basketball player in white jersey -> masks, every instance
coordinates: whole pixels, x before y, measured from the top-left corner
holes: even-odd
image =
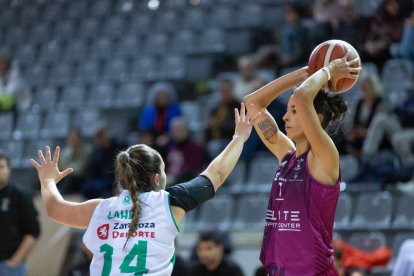
[[[116,159],[115,169],[117,180],[117,185],[120,191],[119,195],[108,199],[93,199],[80,203],[70,202],[63,199],[55,185],[74,170],[70,168],[63,171],[58,170],[59,148],[57,146],[52,160],[50,148],[46,146],[46,158],[41,150],[38,151],[40,164],[31,159],[32,165],[37,169],[41,185],[41,194],[48,216],[59,223],[78,228],[87,228],[83,240],[88,249],[93,253],[93,259],[90,266],[90,275],[171,275],[175,258],[174,240],[179,230],[178,225],[186,213],[213,197],[215,193],[231,172],[240,156],[244,143],[248,138],[251,132],[252,126],[260,114],[251,119],[250,115],[253,105],[249,106],[247,114],[242,102],[240,112],[235,108],[235,132],[232,140],[224,150],[210,164],[207,169],[194,179],[188,182],[180,184],[164,190],[166,182],[165,165],[159,153],[148,146],[140,144],[132,146],[125,151],[120,152]]]

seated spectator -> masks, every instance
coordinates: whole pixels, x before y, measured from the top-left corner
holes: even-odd
[[[79,129],[72,129],[69,133],[66,141],[67,145],[63,147],[60,156],[60,166],[74,169],[73,173],[67,177],[63,179],[62,183],[60,183],[58,187],[62,194],[70,192],[80,192],[82,184],[86,177],[87,173],[87,168],[91,152],[91,147],[84,141]]]
[[[361,60],[368,62],[372,62],[376,63],[377,67],[381,70],[384,64],[390,57],[390,53],[389,48],[392,43],[400,42],[402,34],[404,21],[403,11],[398,0],[384,0],[380,7],[371,24],[370,30],[365,44],[365,48],[361,55]]]
[[[191,271],[191,275],[198,276],[214,275],[217,276],[227,276],[229,275],[234,276],[243,275],[243,274],[239,266],[224,255],[224,247],[223,242],[220,237],[216,232],[205,232],[200,234],[197,244],[197,252],[199,263],[193,267]]]
[[[362,149],[364,141],[367,135],[368,130],[375,115],[381,113],[388,114],[391,108],[387,101],[382,97],[383,91],[382,83],[376,74],[362,74],[360,78],[360,90],[362,93],[362,97],[357,104],[355,109],[352,113],[353,117],[351,128],[345,136],[347,144],[347,151],[359,158],[362,158]]]
[[[263,83],[257,75],[256,67],[255,62],[251,57],[246,57],[241,58],[238,63],[239,77],[235,80],[234,85],[234,94],[236,99],[240,102],[242,102],[244,97],[254,91],[261,87]]]
[[[113,186],[115,178],[113,167],[113,162],[118,152],[125,148],[125,145],[111,137],[108,132],[105,125],[101,124],[97,128],[94,135],[94,147],[91,154],[88,166],[88,178],[84,183],[82,187],[82,194],[87,198],[92,198],[110,196],[112,195]]]
[[[4,53],[0,53],[0,112],[2,112],[14,110],[23,111],[29,108],[31,104],[32,97],[31,92],[29,88],[25,83],[20,75],[19,71],[15,65],[12,61],[11,57]]]
[[[173,118],[183,115],[182,114],[180,106],[176,101],[176,90],[170,83],[157,82],[150,88],[146,108],[145,106],[140,116],[138,128],[140,131],[149,132],[153,132],[155,143],[158,147],[159,151],[163,147],[165,147],[168,142],[168,133],[170,129],[170,125]]]
[[[168,184],[172,184],[185,182],[195,177],[202,168],[206,158],[202,147],[195,142],[190,138],[185,120],[179,117],[175,117],[171,123],[170,136],[171,140],[166,151],[166,168],[167,178],[169,182]]]
[[[219,88],[220,100],[215,108],[211,112],[207,124],[206,132],[207,146],[208,152],[211,158],[215,156],[220,153],[231,139],[233,135],[234,131],[234,109],[238,107],[239,103],[234,95],[234,91],[233,82],[229,79],[222,79],[219,84]]]
[[[313,18],[314,22],[326,32],[329,37],[332,33],[332,30],[338,26],[338,21],[343,18],[343,13],[338,0],[316,0],[313,5]]]

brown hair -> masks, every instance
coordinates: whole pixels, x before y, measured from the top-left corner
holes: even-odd
[[[317,113],[323,115],[322,126],[329,134],[335,135],[338,132],[340,123],[344,118],[348,110],[348,105],[340,95],[331,95],[322,91],[320,91],[316,96],[313,103],[315,109]]]
[[[120,152],[117,156],[115,170],[118,191],[123,190],[128,190],[130,193],[133,205],[132,210],[132,220],[129,227],[128,236],[127,240],[124,246],[126,245],[130,237],[137,228],[139,218],[141,215],[141,204],[138,198],[140,193],[152,191],[153,187],[151,182],[152,176],[160,172],[160,168],[162,160],[160,154],[155,150],[148,146],[141,144],[132,146],[125,151]]]

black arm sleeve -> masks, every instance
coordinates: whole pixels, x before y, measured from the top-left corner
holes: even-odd
[[[200,175],[195,178],[187,182],[175,185],[166,189],[166,190],[170,195],[170,205],[182,208],[187,212],[197,207],[208,200],[214,197],[215,193],[213,185],[211,180],[204,176]]]

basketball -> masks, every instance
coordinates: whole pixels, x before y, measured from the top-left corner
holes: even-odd
[[[329,62],[336,59],[341,58],[346,54],[347,50],[351,51],[347,60],[350,61],[360,56],[353,46],[346,42],[341,40],[328,40],[318,45],[312,52],[309,59],[308,66],[309,75],[311,75],[323,67],[327,66]],[[333,78],[325,84],[322,89],[327,92],[331,92],[342,93],[347,91],[354,86],[357,81],[357,79],[348,78],[334,79]],[[359,67],[361,66],[360,62],[354,67]]]

